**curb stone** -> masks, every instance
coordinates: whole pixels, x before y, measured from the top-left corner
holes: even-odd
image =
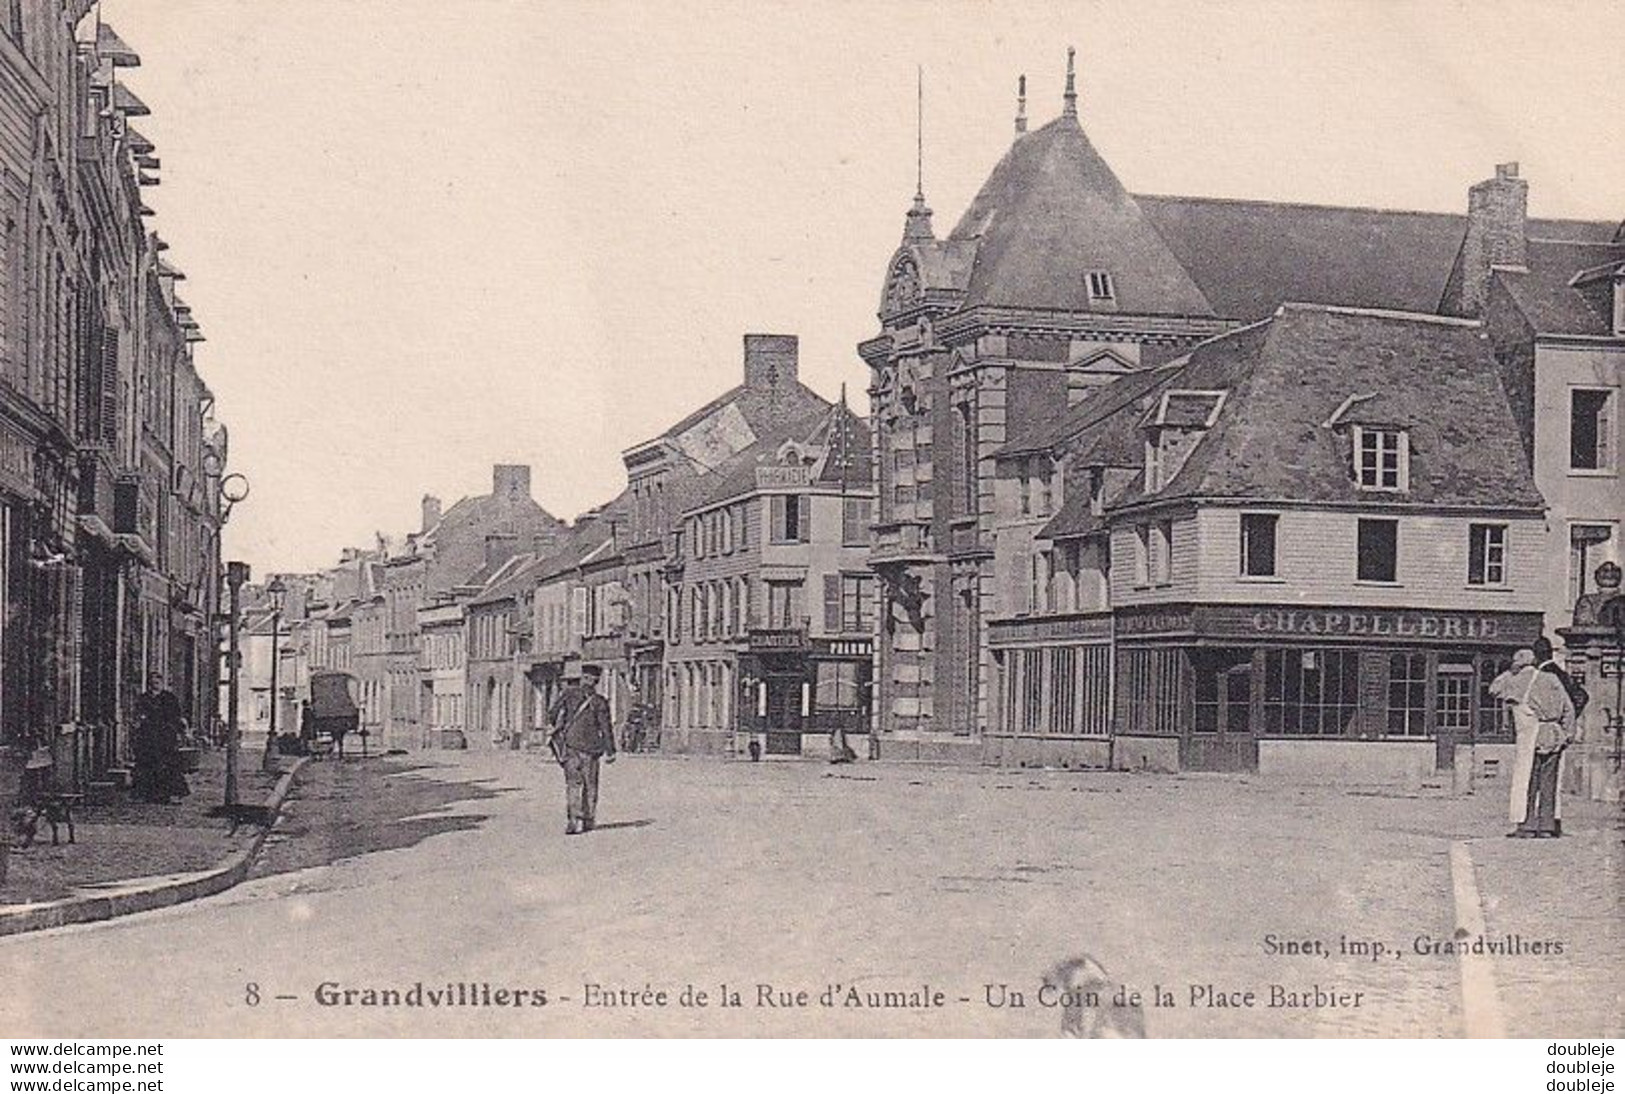
[[[0,937],[75,924],[94,922],[180,904],[218,894],[243,882],[273,826],[300,770],[311,760],[302,756],[281,776],[265,802],[271,821],[256,832],[247,846],[232,853],[219,866],[203,871],[159,880],[144,887],[116,893],[79,895],[49,902],[0,910]]]

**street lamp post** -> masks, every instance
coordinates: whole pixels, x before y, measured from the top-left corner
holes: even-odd
[[[224,807],[229,812],[239,804],[240,719],[239,714],[239,684],[241,660],[239,643],[240,623],[240,589],[249,577],[249,569],[246,563],[233,561],[227,564],[225,577],[229,596],[228,639],[228,725]],[[206,475],[216,480],[221,529],[228,522],[233,507],[247,498],[251,488],[247,478],[239,473],[225,474],[224,457],[211,446],[205,452],[202,463]]]
[[[279,680],[280,646],[280,632],[286,587],[280,577],[273,577],[265,589],[272,601],[272,633],[270,693],[271,699],[269,727],[262,762],[262,771],[273,772],[277,769],[276,756],[276,745],[278,733],[278,716],[281,699]]]
[[[228,563],[226,576],[229,598],[228,679],[228,726],[225,791],[225,806],[229,811],[239,804],[238,776],[240,759],[241,730],[239,717],[240,671],[240,597],[242,585],[249,579],[249,569],[246,563],[235,561]]]

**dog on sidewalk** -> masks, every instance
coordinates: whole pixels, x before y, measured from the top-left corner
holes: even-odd
[[[76,843],[76,834],[70,805],[65,800],[49,798],[41,802],[22,805],[13,809],[10,818],[11,828],[18,847],[29,848],[37,836],[41,820],[49,825],[52,845],[59,845],[59,827],[66,826],[69,844]]]
[[[1111,979],[1099,961],[1087,954],[1061,961],[1044,974],[1043,982],[1058,998],[1062,1013],[1061,1032],[1062,1037],[1142,1039],[1146,1037],[1144,1012],[1140,1005],[1116,1006],[1113,1000],[1120,986]]]

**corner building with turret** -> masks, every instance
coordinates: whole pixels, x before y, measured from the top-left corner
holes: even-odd
[[[1007,761],[1012,753],[999,742],[1002,680],[990,632],[1048,601],[1054,563],[1047,555],[999,551],[1001,521],[1044,525],[1062,506],[1066,482],[1050,451],[1023,441],[1044,434],[1116,381],[1175,362],[1203,342],[1272,317],[1287,302],[1434,315],[1474,233],[1469,215],[1130,194],[1084,133],[1070,54],[1060,117],[1028,131],[1023,84],[1013,143],[952,231],[939,237],[920,186],[884,275],[877,334],[857,347],[869,369],[876,505],[869,563],[879,579],[872,753],[882,757]],[[1064,662],[1078,679],[1052,684],[1069,694],[1099,693],[1109,723],[1115,669],[1109,575],[1101,573],[1096,618],[1035,622],[1034,643],[1074,626],[1090,646]],[[1611,223],[1532,221],[1529,230],[1553,239],[1589,239],[1615,231]],[[1099,566],[1110,570],[1110,545],[1102,519]],[[1083,763],[1110,762],[1085,749]]]

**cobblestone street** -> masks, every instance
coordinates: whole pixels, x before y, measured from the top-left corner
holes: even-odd
[[[0,941],[0,970],[11,991],[0,1017],[16,1034],[370,1035],[669,1034],[1046,1036],[1059,1031],[1059,1012],[1038,1002],[1040,974],[1061,959],[1087,952],[1144,999],[1150,1036],[1460,1036],[1464,1029],[1457,956],[1416,953],[1416,939],[1451,942],[1457,925],[1449,848],[1466,841],[1489,937],[1562,943],[1562,954],[1491,958],[1507,1033],[1519,1036],[1620,1036],[1625,1027],[1616,971],[1625,955],[1616,911],[1621,875],[1619,831],[1603,807],[1569,802],[1563,841],[1505,841],[1499,792],[1464,798],[1366,794],[1253,778],[961,769],[889,764],[727,763],[627,757],[606,771],[598,833],[565,838],[559,772],[539,754],[469,754],[434,760],[399,776],[478,785],[496,796],[453,801],[440,815],[466,818],[421,842],[283,874],[278,854],[321,833],[324,802],[293,797],[286,826],[301,833],[268,849],[267,875],[215,899],[131,919]],[[409,989],[419,981],[433,990],[455,981],[547,990],[546,1007],[321,1006],[317,987]],[[943,1006],[925,1009],[821,1007],[818,997],[830,985],[867,992],[944,992]],[[669,992],[667,1007],[587,1005],[585,985]],[[757,985],[809,994],[804,1008],[757,1007]],[[1325,955],[1269,956],[1269,940],[1322,944]],[[706,1008],[678,1005],[686,984],[710,994]],[[720,1006],[721,984],[740,993],[741,1007]],[[1154,984],[1171,994],[1173,1005],[1151,1006]],[[1018,991],[1026,1007],[988,1005]],[[247,1006],[245,984],[256,983],[260,1005]],[[133,981],[146,985],[134,998],[115,989]]]

